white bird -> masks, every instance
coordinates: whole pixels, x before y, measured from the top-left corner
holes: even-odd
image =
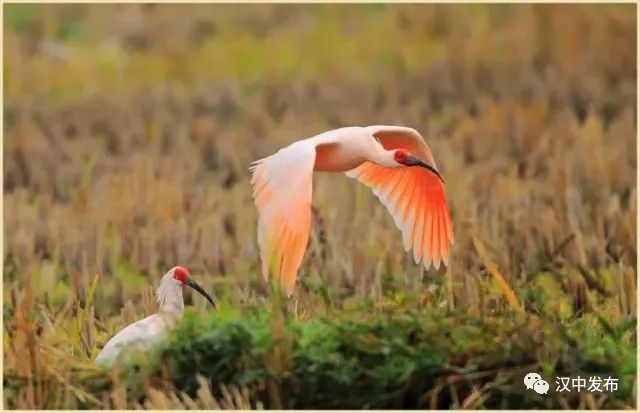
[[[430,149],[420,134],[415,129],[399,126],[376,125],[365,127],[348,127],[332,130],[295,142],[272,155],[254,162],[251,168],[255,202],[259,212],[258,235],[263,274],[267,279],[270,273],[276,276],[287,293],[292,294],[297,274],[309,239],[311,220],[312,175],[314,171],[342,172],[368,186],[392,215],[396,225],[402,232],[405,251],[412,250],[416,265],[422,261],[427,270],[431,265],[437,270],[441,264],[447,265],[454,239],[453,230],[442,179]]]
[[[188,270],[180,266],[175,266],[162,277],[156,293],[159,308],[159,312],[136,322],[126,327],[110,339],[96,358],[96,363],[104,365],[111,364],[125,348],[135,347],[139,349],[145,349],[163,339],[170,328],[182,317],[184,306],[182,289],[186,284],[204,296],[215,308],[216,304],[209,294],[191,277]]]

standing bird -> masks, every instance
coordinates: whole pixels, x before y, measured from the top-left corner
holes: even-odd
[[[270,273],[279,278],[282,288],[290,295],[293,291],[298,270],[308,243],[311,224],[310,212],[313,171],[343,172],[369,187],[387,209],[402,233],[405,251],[412,249],[416,265],[422,261],[427,270],[431,264],[437,270],[441,263],[447,265],[453,241],[453,230],[442,179],[429,148],[423,138],[416,130],[407,127],[378,125],[365,127],[346,127],[325,132],[310,138],[298,141],[265,158],[253,162],[251,169],[255,204],[259,212],[258,235],[263,274],[267,279]]]
[[[134,347],[145,349],[164,338],[168,330],[182,317],[184,306],[182,290],[185,285],[189,286],[204,296],[215,308],[216,304],[209,294],[192,278],[186,268],[176,266],[167,272],[162,278],[156,293],[159,308],[159,312],[126,327],[109,340],[96,358],[96,364],[111,364],[124,348]]]

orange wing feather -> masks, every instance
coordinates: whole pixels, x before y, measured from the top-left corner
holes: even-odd
[[[310,210],[312,187],[312,175],[316,152],[314,146],[300,142],[289,146],[266,158],[255,162],[251,168],[255,203],[259,212],[258,235],[263,274],[266,279],[272,274],[280,279],[281,286],[289,295],[293,292],[297,274],[308,243],[311,224]]]
[[[443,184],[433,173],[421,167],[387,168],[371,162],[367,162],[348,172],[347,175],[358,180],[369,187],[391,214],[397,227],[402,231],[404,247],[406,251],[412,250],[416,265],[422,261],[427,270],[432,264],[437,270],[441,263],[448,265],[451,249],[454,239],[452,223]],[[387,150],[401,148],[407,149],[420,158],[435,165],[431,152],[421,136],[414,130],[409,128],[388,126],[373,126],[367,128]]]
[[[397,227],[402,231],[404,247],[406,251],[412,250],[416,265],[422,261],[427,270],[432,263],[437,270],[441,263],[448,265],[451,247],[454,241],[451,221],[445,193],[441,181],[434,175],[424,168],[416,167],[393,169],[380,166],[371,162],[366,162],[354,170],[349,172],[349,176],[357,179],[364,184],[370,187],[392,216]]]

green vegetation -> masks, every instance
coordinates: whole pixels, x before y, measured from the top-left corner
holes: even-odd
[[[636,179],[636,8],[630,5],[11,5],[4,6],[4,330],[4,405],[10,408],[313,408],[636,408]],[[414,127],[425,136],[444,175],[456,239],[449,269],[426,272],[413,264],[389,215],[367,188],[337,174],[318,174],[314,181],[313,230],[294,297],[280,304],[260,274],[248,165],[296,139],[339,126],[398,123]],[[175,264],[187,266],[202,285],[221,299],[222,309],[214,314],[202,298],[187,292],[188,315],[169,340],[145,356],[133,354],[120,369],[104,372],[91,363],[108,338],[124,326],[155,311],[154,284]],[[522,376],[532,370],[545,376],[602,374],[621,378],[617,393],[555,394],[544,397],[523,389]]]
[[[271,313],[260,307],[223,311],[205,316],[188,313],[179,328],[147,357],[134,353],[125,354],[122,369],[113,373],[117,375],[115,391],[126,395],[131,403],[150,408],[209,407],[199,393],[205,389],[223,401],[226,388],[236,389],[239,399],[226,407],[250,406],[309,409],[359,408],[474,408],[478,407],[499,408],[573,406],[585,408],[577,394],[560,394],[544,397],[525,390],[522,385],[522,377],[530,371],[541,371],[547,376],[610,374],[621,379],[622,387],[617,397],[607,398],[601,408],[625,408],[624,400],[632,397],[632,383],[636,373],[634,320],[630,317],[613,326],[601,319],[591,316],[563,325],[540,316],[508,317],[473,317],[465,312],[423,308],[415,303],[396,303],[382,309],[369,305],[307,320],[283,319],[281,312]],[[89,376],[75,376],[82,386],[96,394],[108,390],[112,384],[98,371]],[[147,401],[149,383],[156,383],[163,395]],[[98,407],[89,399],[79,398],[78,407]],[[22,383],[12,377],[5,388],[11,392]]]

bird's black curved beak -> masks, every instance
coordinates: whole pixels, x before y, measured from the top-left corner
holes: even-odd
[[[436,167],[413,156],[408,156],[407,158],[407,162],[406,164],[410,166],[419,166],[427,169],[436,175],[442,182],[443,183],[445,182]]]
[[[188,276],[186,283],[186,284],[202,295],[212,304],[214,308],[217,308],[217,305],[215,301],[193,278],[189,277]]]

